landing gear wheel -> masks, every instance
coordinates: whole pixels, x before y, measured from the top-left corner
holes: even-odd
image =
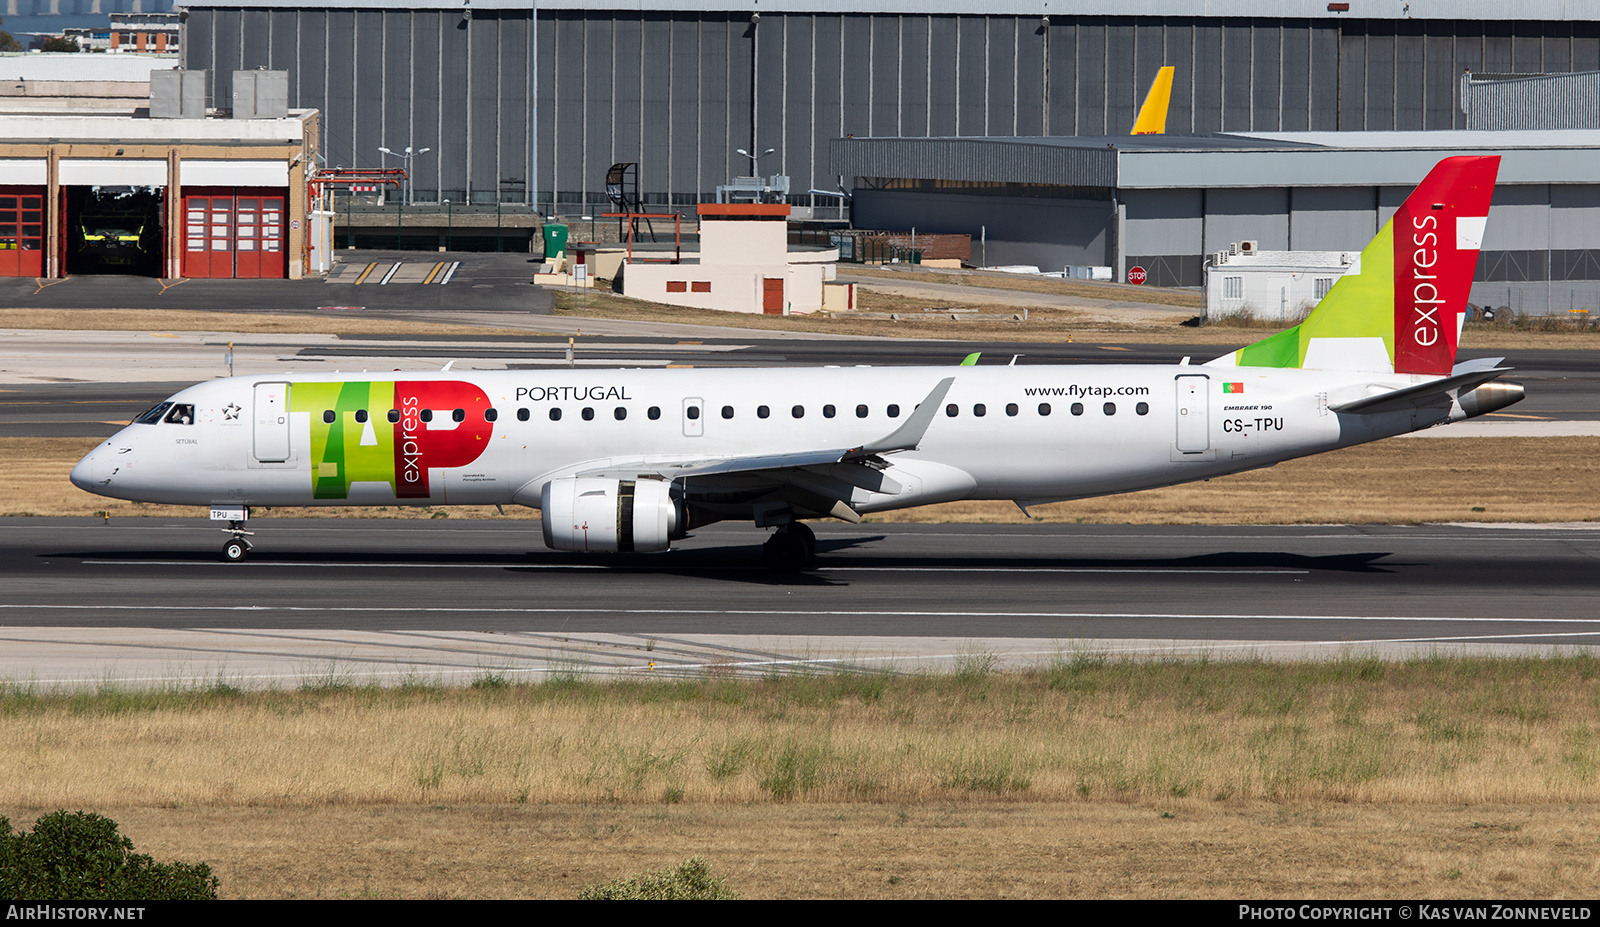
[[[779,530],[763,544],[763,552],[768,568],[775,572],[786,573],[796,573],[802,571],[808,564],[811,558],[811,548],[807,543],[803,534],[786,527]]]
[[[799,536],[805,545],[807,559],[814,557],[816,550],[816,537],[812,529],[807,525],[801,522],[794,522],[788,526],[788,531]]]
[[[225,543],[223,550],[223,558],[229,562],[240,562],[246,559],[249,551],[249,546],[243,539],[232,539]]]

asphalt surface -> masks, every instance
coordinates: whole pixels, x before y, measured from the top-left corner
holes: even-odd
[[[289,682],[337,671],[352,679],[453,678],[487,672],[703,672],[714,666],[763,672],[852,664],[916,670],[986,653],[1008,666],[1027,666],[1077,652],[1280,656],[1445,653],[1539,653],[1600,643],[1600,588],[1592,579],[1600,532],[1592,527],[1236,527],[818,525],[818,567],[797,576],[772,575],[760,565],[761,530],[714,525],[666,555],[589,557],[546,552],[531,521],[437,521],[255,520],[257,550],[244,564],[218,562],[222,534],[204,520],[0,519],[0,677],[54,684],[92,679]]]
[[[416,265],[449,262],[461,264],[447,285],[413,283],[363,284],[323,282],[320,278],[273,280],[185,279],[177,282],[118,275],[82,275],[56,280],[39,281],[29,278],[0,278],[0,307],[64,309],[174,309],[216,311],[292,312],[325,311],[334,306],[343,311],[473,310],[511,313],[550,312],[554,294],[531,283],[536,264],[532,255],[429,252],[344,251],[340,258],[351,264],[403,262]]]
[[[457,682],[490,673],[778,671],[859,664],[916,670],[990,653],[1004,665],[1030,665],[1082,649],[1137,653],[1321,657],[1339,653],[1538,652],[1595,644],[1600,625],[1593,571],[1600,535],[1587,526],[1267,527],[908,526],[820,524],[818,569],[796,576],[774,576],[760,562],[760,529],[714,525],[667,555],[587,558],[544,550],[535,521],[259,520],[252,559],[223,565],[217,526],[200,519],[0,519],[0,678],[77,686],[111,679],[158,684],[226,678],[241,685],[424,677]],[[222,354],[232,337],[237,372],[356,369],[494,369],[566,366],[567,339],[546,334],[430,338],[54,332],[18,333],[0,348],[0,436],[102,437],[182,385],[227,373]],[[548,292],[526,284],[525,256],[467,256],[448,284],[190,281],[174,286],[120,278],[75,278],[41,288],[26,281],[0,281],[0,305],[366,312],[467,321],[492,319],[529,331],[548,322]],[[1164,363],[1216,356],[1217,346],[985,343],[834,338],[612,323],[577,340],[577,366],[951,364],[974,349],[996,363]],[[1529,399],[1492,418],[1509,423],[1600,422],[1600,355],[1589,351],[1507,351]]]

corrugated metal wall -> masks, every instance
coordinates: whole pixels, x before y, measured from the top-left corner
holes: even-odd
[[[413,159],[413,195],[417,200],[486,203],[527,201],[534,187],[534,32],[528,12],[477,12],[469,19],[455,10],[250,10],[191,8],[184,50],[185,67],[212,70],[212,101],[230,99],[232,70],[264,68],[288,70],[290,106],[323,110],[323,154],[329,167],[402,167],[401,159],[383,156],[377,148],[432,150]]]
[[[646,202],[690,205],[751,166],[735,149],[777,151],[759,161],[760,174],[788,173],[796,191],[836,186],[827,172],[827,140],[840,136],[1089,135],[1126,133],[1151,79],[1163,63],[1177,66],[1168,131],[1465,128],[1456,98],[1461,71],[1522,72],[1600,69],[1600,24],[1592,22],[1223,19],[1179,17],[1038,17],[768,13],[755,25],[746,13],[557,11],[539,13],[535,30],[530,11],[476,12],[469,21],[458,11],[190,8],[184,50],[187,66],[219,71],[222,94],[231,68],[275,67],[291,71],[290,105],[324,108],[329,164],[376,166],[378,145],[435,148],[416,164],[418,198],[523,199],[522,187],[501,180],[524,180],[540,205],[603,204],[603,171],[614,161],[637,161]]]
[[[1563,129],[1600,129],[1600,71],[1567,74],[1467,80],[1465,91],[1468,128],[1484,130]]]

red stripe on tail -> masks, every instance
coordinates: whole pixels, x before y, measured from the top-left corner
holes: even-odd
[[[1474,278],[1484,219],[1488,214],[1500,158],[1496,156],[1452,157],[1439,162],[1402,205],[1393,219],[1394,277],[1394,365],[1396,373],[1449,374],[1453,366],[1458,342],[1459,322]]]

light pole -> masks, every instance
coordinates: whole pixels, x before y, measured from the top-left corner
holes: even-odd
[[[408,146],[401,152],[396,152],[380,146],[378,150],[385,155],[403,158],[406,175],[406,184],[404,198],[407,205],[411,205],[412,179],[412,159],[416,157],[429,152],[432,148],[424,148],[414,151],[412,147]]]
[[[453,246],[452,240],[453,226],[453,214],[450,199],[444,199],[444,203],[447,208],[447,241],[446,252],[452,250]]]
[[[769,148],[757,155],[751,153],[743,148],[738,148],[735,152],[751,159],[752,163],[752,173],[759,177],[759,173],[757,166],[759,158],[772,154],[776,152],[776,148]]]

